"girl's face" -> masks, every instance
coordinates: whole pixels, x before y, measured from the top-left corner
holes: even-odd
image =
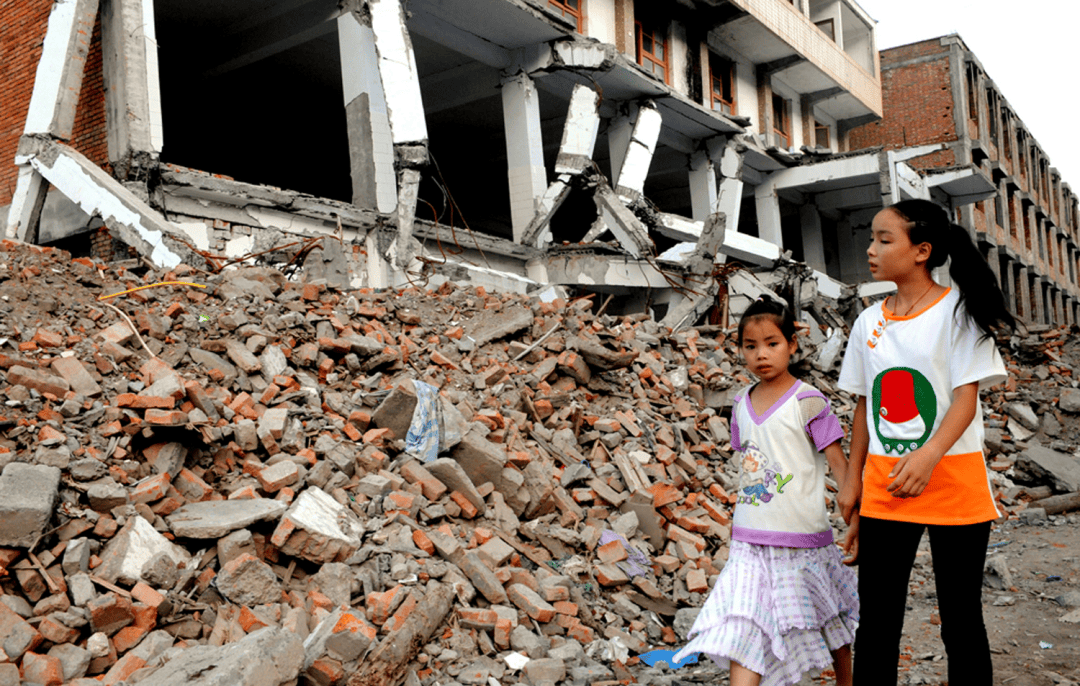
[[[790,359],[797,349],[794,337],[790,340],[785,339],[779,327],[770,317],[760,317],[747,322],[743,330],[741,352],[751,372],[767,383],[787,373]]]
[[[905,280],[919,269],[924,269],[930,254],[930,247],[928,243],[912,244],[907,228],[909,223],[892,210],[886,209],[878,213],[873,220],[871,243],[867,250],[870,271],[875,280],[898,282]]]

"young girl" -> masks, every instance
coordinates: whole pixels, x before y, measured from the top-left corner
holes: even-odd
[[[742,454],[738,498],[734,515],[729,559],[690,631],[691,641],[674,658],[704,652],[722,668],[730,666],[732,686],[777,686],[797,683],[808,669],[835,666],[838,684],[851,685],[851,644],[859,610],[854,572],[842,565],[841,555],[834,545],[824,498],[825,457],[839,482],[844,483],[848,467],[839,442],[844,434],[823,393],[793,377],[787,367],[797,347],[795,321],[788,307],[764,298],[749,306],[738,325],[738,342],[746,363],[759,382],[735,395],[731,424],[731,446]],[[853,518],[845,548],[853,553],[858,520]]]
[[[861,512],[859,590],[863,618],[855,643],[854,683],[869,686],[895,686],[910,573],[922,533],[928,526],[949,683],[984,686],[992,684],[992,665],[981,605],[982,578],[991,521],[998,517],[983,458],[983,420],[977,391],[1006,379],[1005,369],[990,332],[994,324],[1014,325],[994,275],[964,229],[952,223],[944,209],[929,201],[908,199],[883,210],[874,217],[868,259],[875,280],[895,282],[898,292],[863,312],[852,327],[838,385],[858,397],[853,428],[849,474],[839,499],[843,515]],[[951,257],[952,289],[935,283],[930,272]]]

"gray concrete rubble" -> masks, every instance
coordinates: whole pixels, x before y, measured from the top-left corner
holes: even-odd
[[[257,499],[214,501],[188,503],[167,517],[166,520],[173,534],[181,538],[219,539],[238,529],[243,529],[257,522],[276,520],[285,512],[288,506],[283,502],[262,498]]]
[[[4,467],[0,479],[0,545],[26,548],[35,545],[49,526],[57,500],[61,470],[54,466],[11,463]]]
[[[303,661],[304,652],[301,640],[293,633],[283,629],[267,627],[252,633],[235,643],[223,646],[200,646],[181,652],[156,670],[148,671],[129,683],[159,686],[285,686],[296,683]]]
[[[207,292],[161,289],[125,304],[134,326],[99,307],[96,296],[166,279],[164,273],[59,260],[60,253],[12,243],[0,274],[48,273],[32,297],[16,279],[0,278],[0,293],[20,309],[0,321],[0,337],[29,344],[0,352],[0,376],[8,402],[0,428],[0,488],[9,507],[12,536],[1,549],[0,643],[11,664],[32,674],[46,666],[71,677],[72,686],[211,678],[244,684],[248,674],[219,660],[268,660],[254,637],[264,632],[293,637],[273,643],[291,661],[270,680],[332,686],[456,683],[583,684],[628,679],[655,684],[664,671],[625,663],[648,650],[678,644],[727,559],[738,471],[727,413],[746,372],[736,346],[733,321],[756,297],[792,297],[800,309],[798,374],[826,392],[845,425],[851,422],[856,400],[835,388],[835,362],[856,313],[873,302],[849,291],[840,308],[802,268],[728,272],[728,322],[665,326],[648,316],[600,313],[596,297],[506,295],[457,284],[376,293],[280,279],[266,266],[209,278]],[[1068,471],[1077,447],[1068,397],[1080,350],[1064,330],[1044,329],[1002,343],[1014,379],[985,393],[989,476],[1010,525],[1055,527],[1075,501]],[[437,450],[418,455],[405,439],[420,420],[441,433]],[[715,212],[701,240],[725,241]],[[664,303],[675,314],[695,301],[687,297]],[[1032,434],[1025,445],[1013,425]]]

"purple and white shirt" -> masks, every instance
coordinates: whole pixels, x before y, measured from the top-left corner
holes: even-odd
[[[758,415],[749,399],[749,388],[740,391],[734,398],[731,426],[732,446],[740,463],[738,498],[733,518],[732,539],[760,545],[801,548],[821,547],[833,543],[833,536],[825,505],[824,480],[827,464],[821,450],[844,436],[843,431],[825,396],[818,389],[797,380],[787,392],[762,414]]]

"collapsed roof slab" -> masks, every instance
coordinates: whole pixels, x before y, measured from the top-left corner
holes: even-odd
[[[621,255],[582,254],[574,251],[553,251],[552,253],[529,261],[527,268],[529,278],[538,283],[556,285],[587,287],[603,286],[616,287],[666,289],[672,287],[672,279],[681,284],[681,273],[675,272],[666,275],[659,270],[657,263],[635,259]]]
[[[23,138],[17,162],[31,164],[34,170],[88,214],[100,216],[113,236],[134,248],[157,266],[171,269],[184,261],[191,265],[203,265],[205,261],[186,246],[178,228],[168,222],[155,210],[85,157],[66,145],[39,139]]]

